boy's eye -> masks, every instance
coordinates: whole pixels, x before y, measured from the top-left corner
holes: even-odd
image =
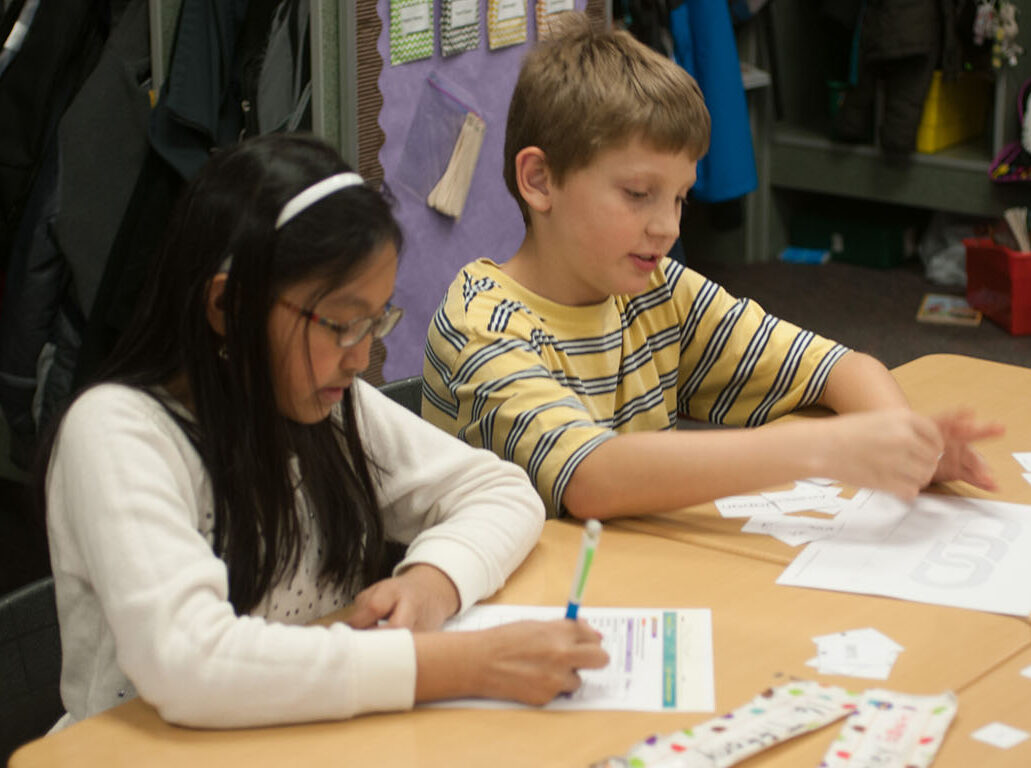
[[[625,191],[628,197],[635,200],[639,199],[643,199],[647,196],[647,192],[626,188]]]

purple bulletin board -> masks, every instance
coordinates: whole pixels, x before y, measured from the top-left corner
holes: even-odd
[[[379,119],[385,138],[379,156],[386,183],[396,199],[395,212],[405,237],[393,302],[405,309],[405,318],[386,340],[387,354],[383,372],[386,381],[421,374],[427,326],[446,289],[463,265],[483,256],[503,263],[520,245],[525,230],[517,206],[507,191],[502,174],[504,131],[509,101],[523,56],[537,39],[533,0],[527,2],[527,43],[491,51],[487,43],[486,0],[481,0],[479,48],[445,58],[439,54],[440,2],[436,3],[434,22],[438,32],[434,57],[390,67],[389,32],[389,0],[378,0],[378,9],[383,25],[377,47],[384,63],[378,83],[384,101]],[[457,221],[435,212],[401,180],[405,175],[401,160],[418,105],[431,73],[453,90],[486,121],[485,137],[462,218]],[[576,0],[575,7],[583,11],[588,0]]]

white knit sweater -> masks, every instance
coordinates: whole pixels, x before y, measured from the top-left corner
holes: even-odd
[[[343,718],[362,712],[408,708],[413,705],[416,671],[413,639],[409,630],[354,630],[340,623],[329,628],[300,626],[343,605],[353,596],[320,587],[314,578],[320,544],[316,529],[307,528],[303,561],[292,581],[278,584],[251,615],[237,617],[228,601],[227,567],[211,550],[212,502],[209,478],[196,451],[176,423],[154,399],[133,388],[109,384],[90,389],[73,404],[61,426],[47,476],[47,520],[63,651],[61,693],[67,712],[57,729],[139,694],[171,722],[198,727],[232,727]],[[375,475],[388,538],[410,544],[398,570],[415,563],[430,563],[448,574],[459,590],[462,610],[497,590],[532,548],[543,526],[543,506],[522,470],[446,435],[361,381],[355,381],[358,421],[366,451],[383,472]],[[298,515],[307,522],[303,496],[298,494]]]

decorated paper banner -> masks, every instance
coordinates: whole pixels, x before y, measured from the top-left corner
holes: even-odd
[[[537,0],[536,7],[536,16],[538,40],[547,40],[552,36],[551,31],[551,21],[555,19],[561,13],[574,10],[574,0]]]
[[[441,0],[441,52],[444,57],[475,49],[479,46],[480,27],[479,0]]]
[[[390,0],[390,37],[391,65],[396,65],[431,57],[434,47],[433,0]]]
[[[859,702],[858,712],[843,723],[838,736],[828,749],[819,768],[927,768],[932,762],[956,713],[957,703],[954,694],[948,692],[935,696],[913,696],[885,690],[866,690]]]
[[[746,704],[722,716],[665,736],[652,736],[635,746],[623,757],[616,757],[594,764],[596,768],[728,768],[765,749],[792,738],[818,729],[855,712],[862,695],[836,686],[826,686],[810,681],[798,681],[767,689]]]
[[[487,19],[489,46],[491,50],[524,43],[527,39],[526,0],[488,0]]]

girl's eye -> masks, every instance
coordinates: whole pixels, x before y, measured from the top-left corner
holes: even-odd
[[[647,192],[640,191],[627,188],[625,191],[628,197],[632,199],[637,200],[643,199],[647,197]]]

